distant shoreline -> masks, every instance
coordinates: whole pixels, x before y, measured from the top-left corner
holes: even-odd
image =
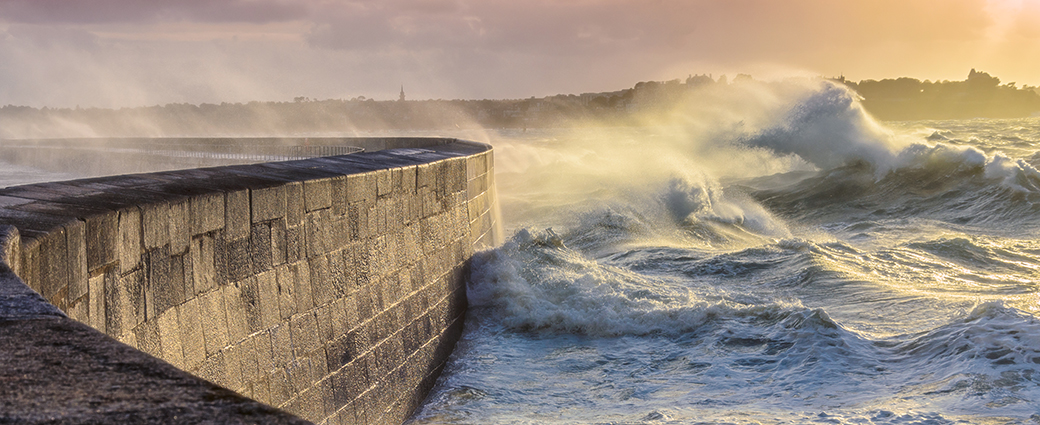
[[[710,101],[710,94],[745,83],[782,84],[756,81],[749,75],[740,74],[730,82],[725,76],[691,75],[684,81],[640,82],[632,88],[611,92],[558,95],[539,98],[492,100],[407,100],[381,101],[365,98],[314,100],[299,96],[290,102],[270,102],[181,104],[115,109],[93,108],[39,108],[9,105],[0,107],[0,138],[96,137],[120,137],[345,133],[392,130],[402,131],[417,130],[562,128],[617,126],[645,126],[673,114],[686,101]],[[849,88],[860,96],[863,108],[879,121],[943,120],[981,118],[1024,118],[1040,116],[1040,88],[1026,86],[1019,89],[1014,83],[1001,84],[999,79],[973,69],[964,81],[923,81],[905,78],[852,82],[843,77],[824,79]]]

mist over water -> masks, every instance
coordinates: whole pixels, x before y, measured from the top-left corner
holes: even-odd
[[[644,127],[550,130],[494,134],[498,191],[509,238],[503,246],[475,255],[468,287],[471,308],[462,340],[437,387],[411,423],[1035,423],[1040,421],[1040,265],[1040,119],[878,123],[864,113],[854,95],[827,82],[738,83],[716,90]]]

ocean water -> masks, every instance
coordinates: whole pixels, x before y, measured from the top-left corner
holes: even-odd
[[[494,135],[498,190],[508,238],[502,246],[475,255],[468,284],[470,308],[461,340],[429,400],[409,421],[413,424],[518,424],[855,423],[859,424],[1040,423],[1040,118],[878,123],[862,110],[855,95],[829,83],[750,85],[707,94],[646,127],[527,131]]]

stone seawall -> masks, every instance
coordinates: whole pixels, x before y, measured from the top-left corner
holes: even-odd
[[[0,189],[0,258],[0,328],[0,381],[15,383],[0,389],[0,421],[44,422],[50,418],[75,422],[176,417],[188,423],[193,412],[210,412],[232,422],[293,422],[291,414],[316,423],[400,423],[414,410],[432,386],[460,334],[465,310],[465,267],[474,250],[493,245],[501,236],[496,230],[493,160],[490,146],[450,139],[358,139],[356,145],[374,144],[395,149],[305,160],[116,176]],[[149,400],[148,391],[173,391],[174,404]],[[52,389],[57,375],[68,381]],[[13,334],[33,340],[21,345]],[[64,353],[55,361],[44,361],[56,352]]]

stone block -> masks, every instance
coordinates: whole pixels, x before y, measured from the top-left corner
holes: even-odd
[[[307,246],[306,257],[310,258],[327,254],[333,247],[330,229],[331,219],[331,213],[326,209],[307,213],[305,227],[305,238]]]
[[[112,212],[85,218],[86,232],[86,250],[88,271],[92,272],[113,263],[118,260],[119,234],[119,213]]]
[[[139,324],[134,330],[137,344],[136,348],[155,357],[162,357],[162,347],[159,333],[158,320],[151,320]]]
[[[275,219],[284,218],[286,214],[286,191],[284,186],[280,185],[271,187],[251,190],[251,201],[252,223],[254,224]]]
[[[285,261],[288,263],[293,263],[305,258],[307,254],[306,250],[303,225],[294,226],[286,227],[285,232],[285,240],[286,252]]]
[[[334,290],[332,286],[329,271],[328,258],[323,256],[309,258],[307,262],[314,305],[319,306],[323,305],[331,301],[334,297]],[[298,310],[302,312],[306,310]]]
[[[170,206],[166,203],[161,202],[159,203],[147,204],[139,206],[142,223],[142,237],[145,250],[157,248],[169,243],[170,239],[169,227],[170,219]]]
[[[297,313],[296,306],[295,291],[296,287],[295,282],[295,274],[291,267],[286,265],[275,268],[278,294],[278,298],[279,316],[282,322]]]
[[[342,405],[335,403],[335,391],[333,385],[333,381],[330,379],[323,379],[316,384],[316,388],[320,393],[320,398],[321,404],[327,418],[328,424],[341,424],[338,413]]]
[[[406,355],[410,355],[419,349],[423,344],[425,342],[422,336],[419,332],[420,328],[419,322],[413,321],[406,325],[401,334],[401,338],[403,346],[403,349]]]
[[[295,290],[294,292],[297,303],[296,310],[299,314],[311,310],[316,304],[313,295],[310,268],[306,261],[292,264],[292,268],[295,278]]]
[[[271,405],[271,399],[269,379],[267,372],[265,372],[256,380],[252,384],[253,393],[252,398],[257,401]]]
[[[303,182],[304,190],[304,199],[306,212],[310,212],[331,207],[332,203],[332,190],[331,179],[324,179],[308,180]]]
[[[366,203],[362,202],[353,202],[347,206],[346,225],[349,230],[348,234],[350,240],[354,240],[365,239],[369,237],[368,220],[368,208]]]
[[[293,343],[289,324],[281,324],[274,327],[270,328],[269,332],[271,339],[271,343],[273,364],[275,368],[283,368],[288,364],[293,361],[294,357]]]
[[[203,234],[193,238],[190,253],[193,286],[196,294],[200,294],[212,290],[218,286],[216,241],[212,234]]]
[[[223,193],[212,193],[210,194],[198,195],[191,198],[189,203],[190,211],[191,235],[197,235],[223,229],[225,225],[225,201]]]
[[[248,338],[234,347],[235,351],[239,353],[238,357],[239,361],[239,369],[242,375],[243,380],[249,382],[256,382],[260,377],[259,364],[257,358],[257,351],[255,345],[254,339]]]
[[[355,286],[359,288],[368,284],[371,280],[370,265],[373,252],[367,249],[368,244],[364,242],[359,242],[352,245],[351,250],[353,252],[352,261],[352,270],[355,274]]]
[[[192,236],[190,214],[190,201],[186,199],[182,199],[169,203],[169,213],[168,230],[170,242],[170,250],[172,255],[179,255],[185,253],[189,247]]]
[[[366,391],[371,387],[371,381],[368,372],[367,363],[356,361],[344,367],[338,387],[345,389],[345,398],[351,400],[356,400]]]
[[[132,329],[120,335],[115,337],[114,338],[118,341],[124,344],[128,345],[132,347],[137,347],[136,336]]]
[[[250,239],[249,252],[253,273],[257,273],[271,269],[273,265],[273,254],[274,250],[272,242],[271,226],[267,223],[252,224]]]
[[[239,283],[242,308],[244,309],[246,325],[248,330],[248,334],[252,334],[264,329],[263,318],[263,310],[260,292],[258,283],[256,277],[249,277]]]
[[[339,308],[334,309],[334,313],[340,313],[343,315],[334,314],[338,329],[336,331],[337,335],[342,335],[357,327],[360,323],[358,306],[357,305],[358,291],[339,300]]]
[[[183,304],[179,305],[175,310],[178,314],[180,325],[178,329],[180,333],[181,345],[184,352],[184,365],[187,370],[195,370],[207,356],[203,324],[202,310],[198,299],[193,298],[188,300]]]
[[[467,183],[466,160],[463,158],[454,158],[447,161],[446,178],[446,189],[451,193],[465,191],[467,188]]]
[[[261,376],[276,368],[270,332],[269,330],[265,330],[252,335],[252,339],[255,347],[258,370]]]
[[[330,241],[328,244],[330,250],[335,250],[341,248],[352,240],[352,231],[350,221],[345,217],[339,217],[333,216],[330,221],[329,226]]]
[[[310,386],[309,377],[310,377],[309,362],[308,358],[297,358],[287,364],[285,368],[286,373],[289,380],[290,390],[290,394],[295,397]]]
[[[370,254],[368,263],[365,271],[371,280],[377,280],[392,270],[394,261],[392,257],[393,255],[390,238],[386,236],[380,236],[368,240],[361,246],[360,250]]]
[[[306,313],[295,315],[291,322],[291,327],[294,355],[297,359],[309,356],[320,347],[318,340],[318,328],[315,313]]]
[[[156,320],[162,350],[160,358],[183,370],[186,367],[182,345],[179,314],[178,309],[171,309],[161,314],[160,314]]]
[[[22,256],[21,277],[26,284],[41,294],[49,301],[60,309],[67,308],[66,299],[68,291],[68,268],[66,254],[66,239],[63,230],[43,235],[37,239],[33,239],[22,236]]]
[[[142,250],[141,225],[141,215],[139,210],[135,207],[123,210],[119,212],[119,256],[120,268],[123,273],[139,268]]]
[[[391,170],[378,170],[373,172],[377,191],[377,196],[382,197],[390,195],[393,191],[393,175]]]
[[[212,356],[220,351],[229,344],[228,329],[226,314],[226,308],[224,302],[223,292],[219,289],[198,296],[202,322],[202,326],[207,356]]]
[[[347,201],[346,176],[337,176],[329,179],[330,183],[331,205],[332,214],[337,217],[345,216],[346,212]]]
[[[241,286],[241,282],[234,282],[222,287],[227,323],[228,327],[227,331],[229,344],[234,345],[246,338],[251,333],[248,322],[246,309],[243,303],[243,296]]]
[[[286,219],[288,227],[293,227],[301,224],[305,213],[304,195],[303,188],[303,184],[299,182],[292,182],[285,185],[286,201]]]
[[[225,238],[232,240],[244,238],[248,238],[251,224],[251,219],[249,197],[249,192],[246,190],[228,192],[225,196]]]
[[[112,276],[103,273],[95,276],[91,276],[88,280],[89,294],[88,293],[89,303],[89,321],[84,322],[93,328],[101,332],[107,332],[106,326],[105,289],[105,282],[106,276]]]
[[[276,273],[272,270],[257,274],[256,279],[259,295],[259,308],[261,323],[261,327],[265,329],[273,327],[280,322],[279,303]]]
[[[436,176],[433,165],[429,163],[425,164],[420,164],[416,166],[416,188],[427,188],[436,184]]]
[[[417,167],[413,166],[401,169],[402,183],[401,181],[402,194],[409,196],[413,196],[416,192],[418,186],[417,183]]]
[[[89,290],[88,283],[87,258],[86,247],[86,224],[82,221],[77,220],[66,223],[65,230],[67,255],[68,281],[68,296],[70,301],[77,300],[88,294]]]
[[[355,287],[353,282],[348,282],[347,268],[350,261],[350,253],[342,250],[337,250],[328,254],[328,272],[329,286],[331,290],[329,302],[342,297],[354,291]]]
[[[144,272],[138,269],[130,273],[122,275],[119,279],[119,284],[123,289],[127,297],[127,302],[126,307],[129,308],[128,313],[132,319],[132,326],[142,323],[148,319],[147,300],[149,296],[148,291],[148,287]]]
[[[222,351],[224,359],[227,382],[227,388],[237,390],[242,388],[248,383],[243,379],[242,362],[243,350],[238,349],[240,346],[236,344],[228,347]]]
[[[250,256],[250,241],[248,237],[231,240],[225,240],[223,244],[217,244],[218,249],[221,245],[224,249],[222,257],[222,262],[225,267],[223,274],[218,267],[218,276],[224,276],[227,282],[233,282],[242,280],[253,274],[252,266]]]
[[[194,374],[215,384],[227,387],[232,383],[228,378],[227,369],[223,352],[219,352],[206,358]]]
[[[190,279],[188,279],[191,272],[190,265],[185,268],[185,261],[190,261],[190,257],[183,254],[170,257],[170,265],[169,278],[174,288],[174,292],[173,305],[178,305],[184,302],[189,297],[195,297],[194,289]]]
[[[183,281],[177,282],[174,278],[169,251],[169,245],[165,245],[161,248],[153,249],[145,253],[146,269],[148,280],[147,284],[150,290],[146,291],[150,314],[148,314],[148,319],[162,314],[185,299]]]
[[[357,307],[358,322],[359,324],[367,321],[373,318],[378,312],[377,308],[374,306],[371,293],[373,292],[372,285],[367,285],[360,288],[353,296]]]
[[[354,174],[346,176],[346,197],[348,205],[353,203],[360,202],[366,204],[374,203],[377,196],[377,189],[376,176],[374,172]]]
[[[85,296],[77,300],[70,301],[65,312],[68,317],[76,321],[85,323],[89,321],[89,301],[86,296]]]
[[[334,340],[338,336],[334,332],[333,315],[332,310],[336,304],[335,303],[331,303],[315,310],[315,314],[318,332],[318,338],[319,344],[324,344]]]
[[[339,338],[328,342],[325,349],[326,357],[327,369],[331,371],[337,371],[352,360],[348,346],[349,342],[345,334]]]
[[[275,266],[285,264],[287,259],[287,250],[286,227],[284,219],[278,219],[270,222],[271,240],[271,253],[272,265]]]
[[[284,369],[282,367],[269,372],[268,378],[270,395],[271,406],[282,407],[290,399],[291,391],[291,385]]]

